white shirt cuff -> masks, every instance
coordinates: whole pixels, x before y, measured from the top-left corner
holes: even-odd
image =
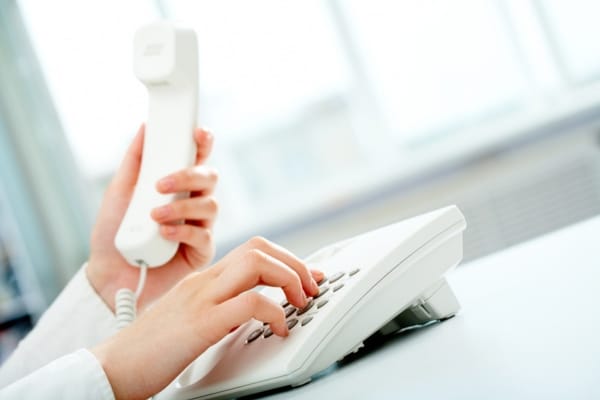
[[[114,314],[95,291],[88,280],[85,271],[87,265],[84,265],[76,274],[45,313],[27,337],[20,342],[18,347],[13,354],[4,364],[0,370],[0,388],[25,376],[45,365],[49,362],[78,349],[92,347],[117,332]]]
[[[31,374],[13,383],[0,391],[3,398],[26,399],[42,398],[51,400],[68,399],[75,399],[114,400],[114,395],[110,384],[100,364],[93,354],[87,350],[83,349],[62,357],[50,363]]]

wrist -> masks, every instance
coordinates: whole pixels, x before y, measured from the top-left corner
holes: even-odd
[[[101,267],[98,261],[97,261],[92,258],[91,257],[86,266],[85,272],[89,283],[97,294],[110,309],[114,314],[115,308],[115,294],[118,289],[116,286],[114,277],[110,276],[106,273],[106,269]]]
[[[115,399],[134,398],[133,393],[127,391],[132,388],[122,379],[128,376],[126,361],[119,359],[118,354],[115,354],[113,340],[108,340],[110,341],[101,344],[89,350],[96,358],[100,364],[111,386],[113,393]]]

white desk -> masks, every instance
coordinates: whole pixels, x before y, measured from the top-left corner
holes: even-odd
[[[463,307],[461,313],[452,319],[409,334],[399,335],[382,347],[348,364],[332,368],[330,372],[302,387],[271,394],[268,399],[389,399],[600,399],[600,218],[596,218],[460,267],[451,274],[449,280]]]

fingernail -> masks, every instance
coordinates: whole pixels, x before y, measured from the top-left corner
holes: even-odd
[[[201,127],[200,129],[204,134],[204,138],[209,140],[212,139],[213,136],[210,129],[206,127]]]
[[[153,210],[154,216],[157,218],[163,218],[168,216],[170,212],[170,207],[167,205],[156,208],[156,209]]]
[[[311,284],[313,291],[314,295],[316,295],[318,294],[320,290],[318,285],[314,279],[311,279]]]
[[[160,190],[167,191],[171,190],[174,188],[175,182],[173,178],[171,177],[166,177],[158,181],[158,186]]]

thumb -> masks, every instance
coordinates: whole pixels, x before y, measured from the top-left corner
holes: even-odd
[[[194,133],[194,137],[196,142],[197,148],[197,153],[195,165],[203,164],[210,155],[213,146],[214,138],[211,132],[206,129],[199,129],[197,128]]]
[[[118,189],[125,190],[132,189],[135,184],[136,184],[141,164],[144,139],[145,124],[142,124],[130,145],[115,175],[114,182]]]

